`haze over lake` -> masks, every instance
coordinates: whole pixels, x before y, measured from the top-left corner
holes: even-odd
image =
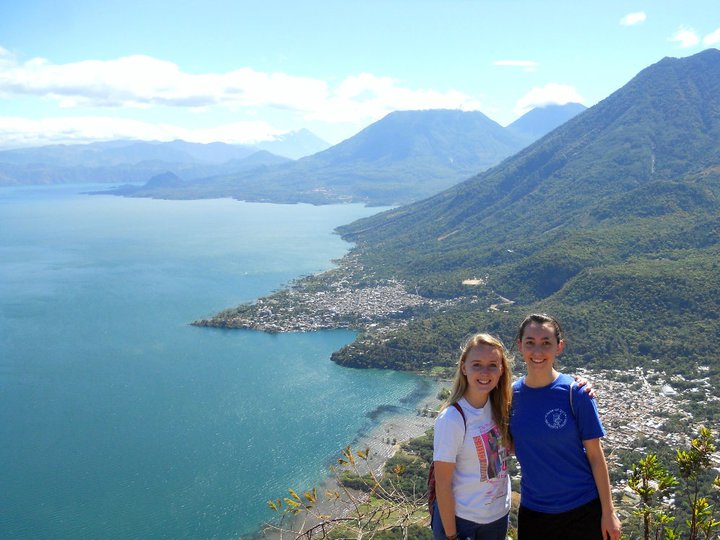
[[[168,201],[83,195],[89,186],[0,188],[0,537],[7,539],[233,538],[250,532],[271,515],[264,501],[287,494],[287,487],[305,487],[320,481],[341,448],[374,425],[378,409],[408,406],[423,382],[411,374],[342,368],[329,361],[330,354],[354,338],[350,331],[271,335],[248,331],[227,331],[192,327],[187,323],[268,293],[301,275],[326,269],[350,247],[331,231],[337,226],[379,211],[357,205],[327,206],[251,204],[230,200]]]

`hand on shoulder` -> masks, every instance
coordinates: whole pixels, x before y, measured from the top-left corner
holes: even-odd
[[[596,395],[595,391],[590,381],[582,376],[578,375],[574,375],[575,382],[578,387],[582,389],[588,396],[594,399]]]

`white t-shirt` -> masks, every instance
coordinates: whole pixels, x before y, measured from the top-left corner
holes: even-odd
[[[489,400],[483,408],[475,409],[463,398],[457,403],[462,407],[467,423],[465,428],[461,414],[452,405],[440,412],[435,422],[433,460],[455,463],[452,485],[455,502],[455,516],[478,523],[490,523],[506,515],[510,511],[511,499],[510,479],[507,468],[508,449],[500,444],[500,434],[492,417],[491,403]]]

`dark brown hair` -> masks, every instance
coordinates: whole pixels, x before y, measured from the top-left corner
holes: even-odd
[[[555,336],[558,344],[564,337],[564,333],[561,325],[558,320],[551,316],[543,313],[544,314],[530,314],[521,323],[514,343],[516,343],[522,340],[525,329],[529,324],[534,323],[541,324],[539,325],[549,324],[553,327]]]

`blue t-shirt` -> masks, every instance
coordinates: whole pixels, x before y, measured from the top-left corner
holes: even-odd
[[[531,510],[548,513],[561,513],[581,506],[599,497],[582,441],[599,438],[605,435],[594,400],[574,384],[572,410],[570,402],[570,388],[575,379],[567,375],[561,374],[554,382],[547,386],[539,388],[532,388],[524,384],[524,377],[513,384],[513,396],[510,429],[514,440],[516,456],[521,466],[521,504]]]

